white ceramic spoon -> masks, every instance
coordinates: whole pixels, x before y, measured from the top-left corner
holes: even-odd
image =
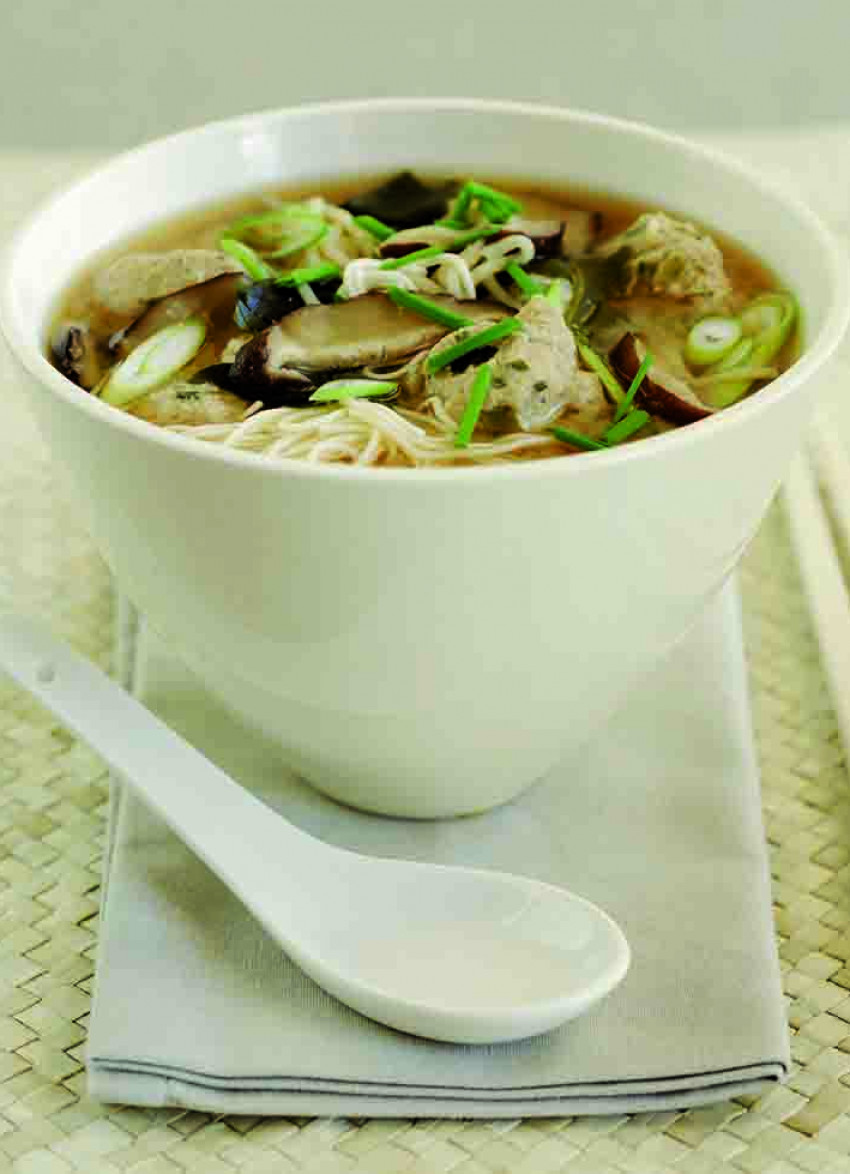
[[[78,732],[239,898],[292,959],[324,989],[364,1015],[402,1031],[447,1042],[489,1043],[536,1035],[582,1013],[614,988],[629,968],[629,947],[619,927],[595,905],[566,891],[522,876],[361,855],[326,844],[298,829],[228,777],[100,671],[27,618],[0,614],[0,664],[69,726]]]

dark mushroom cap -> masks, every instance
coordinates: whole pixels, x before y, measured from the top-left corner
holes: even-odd
[[[62,323],[56,333],[51,344],[51,352],[57,369],[74,383],[86,390],[92,390],[99,381],[104,369],[95,340],[87,326],[80,323]]]
[[[314,389],[329,377],[367,367],[391,366],[428,347],[450,332],[450,328],[395,305],[385,294],[377,292],[329,305],[308,306],[294,312],[247,342],[239,351],[231,367],[231,384],[243,394],[270,403],[272,395],[278,403],[303,404]],[[503,317],[505,308],[484,302],[459,302],[446,296],[428,299],[445,308],[473,319]]]
[[[672,423],[682,425],[692,423],[710,416],[713,410],[702,402],[685,382],[653,364],[643,380],[636,394],[636,399],[647,411]],[[609,359],[616,372],[628,383],[635,377],[646,354],[646,346],[633,334],[627,331],[610,353]]]
[[[127,327],[110,339],[110,349],[121,359],[148,337],[167,326],[184,321],[195,315],[204,315],[215,328],[231,322],[236,298],[245,281],[244,274],[225,273],[203,282],[188,286],[153,303]]]

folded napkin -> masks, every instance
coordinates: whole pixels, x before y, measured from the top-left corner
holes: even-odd
[[[498,1046],[458,1046],[421,1040],[375,1024],[326,995],[291,963],[215,877],[124,788],[116,785],[88,1055],[89,1092],[104,1101],[181,1106],[218,1113],[487,1118],[660,1110],[708,1102],[758,1090],[785,1075],[790,1060],[773,931],[756,768],[751,738],[737,598],[730,589],[590,748],[561,765],[520,799],[485,815],[438,822],[396,820],[356,813],[322,797],[282,769],[273,752],[224,713],[185,669],[146,634],[138,643],[137,691],[146,703],[233,776],[304,829],[330,842],[370,853],[509,870],[566,886],[606,908],[620,923],[632,944],[633,964],[623,984],[589,1014],[541,1037]]]

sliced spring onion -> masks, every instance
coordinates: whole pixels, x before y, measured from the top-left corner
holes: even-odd
[[[320,215],[293,203],[288,203],[264,213],[243,217],[231,224],[225,231],[225,235],[251,245],[258,251],[271,258],[281,258],[315,245],[328,233],[329,227]]]
[[[553,426],[550,430],[553,435],[560,441],[573,447],[592,451],[604,449],[606,445],[590,438],[580,433],[558,426]]]
[[[459,449],[468,446],[486,400],[492,383],[492,366],[488,363],[484,363],[479,368],[474,379],[465,408],[454,439],[454,446]]]
[[[353,217],[355,224],[367,231],[381,243],[396,234],[396,230],[388,226],[373,216],[364,214]]]
[[[752,337],[743,336],[735,346],[717,363],[708,369],[705,376],[725,376],[721,383],[712,384],[706,389],[711,403],[716,407],[727,406],[743,396],[751,383],[744,375],[738,380],[729,381],[729,376],[738,368],[748,368],[753,366],[755,341]],[[728,390],[730,398],[726,399],[724,394]]]
[[[536,281],[516,262],[510,262],[505,266],[505,270],[526,297],[530,298],[544,293],[544,288],[540,283]]]
[[[564,283],[560,279],[555,279],[550,284],[545,294],[546,300],[558,308],[563,308],[564,302],[563,291],[562,287]]]
[[[744,333],[749,336],[762,336],[772,333],[787,324],[789,317],[793,320],[793,315],[796,307],[790,295],[779,293],[772,293],[758,296],[746,307],[742,314]]]
[[[206,324],[201,316],[193,316],[182,322],[166,326],[143,341],[110,373],[100,398],[115,407],[123,407],[173,378],[199,351],[206,337]]]
[[[651,419],[648,412],[641,410],[632,410],[624,417],[612,425],[605,433],[603,439],[606,444],[613,445],[620,443],[641,429]]]
[[[387,290],[388,297],[398,306],[418,313],[423,316],[455,330],[473,325],[473,320],[457,314],[421,296],[402,289],[398,287],[392,287]]]
[[[331,263],[326,263],[320,265],[291,270],[279,275],[274,279],[277,285],[286,286],[299,285],[341,276],[342,270],[338,265]]]
[[[586,278],[580,267],[574,265],[571,270],[572,277],[565,282],[569,287],[569,297],[564,315],[566,324],[572,327],[580,321],[585,322],[595,312],[595,307],[590,308],[589,313],[586,308],[582,315],[582,309],[585,305],[586,285]]]
[[[509,335],[523,330],[523,324],[515,318],[508,318],[469,336],[465,339],[436,353],[430,355],[426,361],[426,370],[432,374],[471,352],[491,344]]]
[[[240,241],[225,234],[220,237],[218,243],[220,249],[230,255],[242,265],[248,275],[255,281],[264,281],[275,277],[276,271],[270,266],[249,246]]]
[[[586,342],[577,339],[577,347],[581,356],[588,368],[597,374],[613,402],[619,406],[625,397],[623,390],[618,380],[609,366]]]
[[[693,366],[699,367],[709,365],[722,359],[738,343],[743,331],[743,326],[740,318],[716,315],[710,315],[697,321],[688,334],[684,351],[685,359]]]
[[[747,368],[768,366],[789,339],[797,318],[797,304],[789,293],[779,292],[760,295],[741,314],[745,334],[737,345],[706,374],[719,374],[734,371],[736,367]],[[754,379],[743,374],[739,381],[721,380],[713,387],[711,397],[712,406],[723,409],[738,401],[749,389]]]
[[[380,270],[395,270],[422,261],[442,255],[447,250],[441,245],[434,245],[417,250],[402,256],[388,259],[382,262],[380,266]]]
[[[301,282],[295,287],[305,306],[314,306],[321,305],[321,301],[313,290],[311,285],[307,282]]]
[[[647,350],[642,361],[623,398],[617,408],[614,419],[615,424],[629,414],[634,414],[633,403],[635,397],[654,360],[652,354]]]
[[[342,379],[330,381],[322,385],[310,395],[309,401],[315,403],[335,402],[353,398],[387,397],[395,393],[397,386],[396,382],[361,379],[346,380]]]

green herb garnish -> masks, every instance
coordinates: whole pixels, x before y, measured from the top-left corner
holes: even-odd
[[[582,358],[588,367],[597,374],[610,396],[617,405],[621,404],[624,398],[624,392],[618,380],[609,366],[587,343],[581,340],[577,340],[577,347]]]
[[[744,336],[722,359],[707,370],[706,374],[726,375],[737,367],[760,368],[768,366],[790,337],[798,312],[796,302],[789,293],[779,292],[760,295],[741,313]],[[724,381],[712,390],[711,400],[714,407],[722,409],[738,401],[750,388],[754,379],[743,374],[740,381]]]
[[[521,203],[506,193],[497,190],[487,185],[471,180],[465,187],[471,197],[478,200],[483,210],[490,220],[497,223],[502,223],[521,212],[523,207]]]
[[[340,276],[342,271],[338,265],[331,263],[327,263],[314,266],[291,270],[276,277],[275,284],[284,286],[300,285],[315,281],[319,281]]]
[[[396,234],[396,230],[388,226],[373,216],[364,214],[360,215],[354,217],[354,223],[368,232],[381,243]]]
[[[440,223],[453,227],[460,227],[468,222],[469,210],[473,200],[477,200],[484,214],[492,223],[501,224],[522,211],[522,205],[512,197],[487,185],[470,180],[461,189],[448,216]]]
[[[219,239],[218,244],[221,250],[234,258],[254,281],[262,281],[271,279],[276,276],[276,271],[270,266],[249,246],[240,241],[223,234]]]
[[[485,403],[490,389],[492,378],[492,369],[489,363],[484,363],[479,368],[473,381],[465,408],[454,439],[454,447],[463,448],[468,445]]]
[[[330,381],[322,385],[310,395],[309,402],[318,403],[334,402],[354,398],[387,397],[395,393],[397,386],[396,382],[362,379],[338,380]]]
[[[448,327],[452,330],[456,330],[473,325],[473,320],[469,319],[430,301],[426,298],[397,287],[392,287],[387,290],[387,294],[392,301],[401,308],[408,309]]]
[[[562,289],[563,283],[560,279],[556,279],[551,282],[545,294],[546,300],[560,309],[563,309],[564,302]]]
[[[380,266],[381,270],[394,270],[428,259],[442,255],[447,250],[441,245],[434,245],[420,249],[399,257],[391,258],[382,262]]]
[[[577,448],[593,451],[604,449],[606,445],[581,434],[556,425],[550,429],[551,433],[561,442]]]
[[[462,249],[478,240],[499,234],[501,230],[497,227],[481,227],[464,232],[449,243],[448,248],[451,251]],[[451,227],[458,227],[455,224]]]
[[[543,294],[544,290],[543,286],[532,278],[517,262],[510,262],[505,266],[505,270],[519,288],[524,295],[529,298]]]
[[[509,335],[523,330],[523,325],[515,318],[508,318],[477,332],[435,354],[431,354],[426,361],[426,370],[432,374],[471,352],[491,344]]]
[[[605,433],[603,439],[606,445],[617,445],[638,431],[649,421],[650,417],[648,413],[642,410],[633,410],[617,422],[615,417],[615,422]]]
[[[272,258],[281,258],[315,245],[328,233],[329,227],[321,216],[297,204],[288,203],[263,213],[242,217],[227,227],[225,236],[251,246]]]
[[[192,316],[181,322],[165,326],[145,339],[131,351],[129,355],[112,370],[100,395],[104,401],[117,407],[124,407],[170,380],[195,357],[205,341],[207,330],[203,316]]]
[[[647,350],[638,370],[633,378],[625,395],[618,405],[614,420],[615,424],[633,411],[633,403],[635,396],[654,361],[651,353]]]
[[[409,264],[435,257],[448,252],[455,252],[461,250],[473,242],[499,233],[501,229],[489,227],[476,229],[462,233],[457,237],[443,244],[424,247],[400,257],[390,258],[382,263],[380,269],[391,270],[401,268]]]

